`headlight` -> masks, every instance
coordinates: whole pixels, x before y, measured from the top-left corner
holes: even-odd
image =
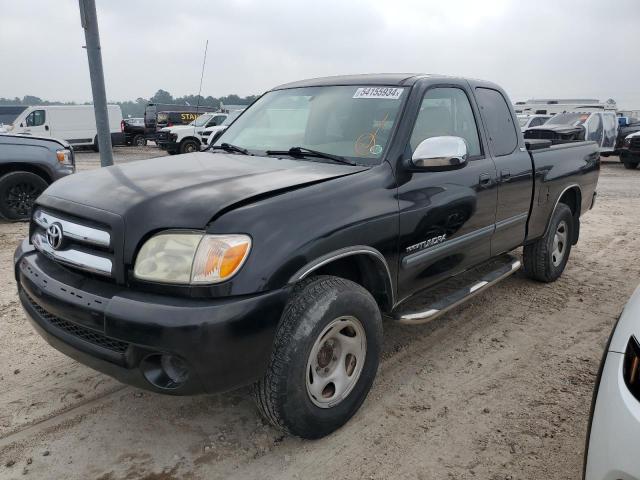
[[[623,376],[626,386],[637,400],[640,400],[640,346],[633,335],[628,342],[625,354],[623,368]]]
[[[628,139],[625,139],[623,143],[624,143],[625,146],[629,146],[631,143],[631,139],[627,138]]]
[[[157,235],[148,240],[142,247],[135,262],[134,275],[137,279],[167,283],[190,284],[209,284],[218,283],[229,279],[241,268],[249,253],[251,245],[251,240],[250,236],[240,234],[220,235],[203,234],[198,232],[165,232]]]
[[[174,133],[169,133],[168,138],[172,141],[176,141],[178,137],[178,135]]]
[[[67,165],[71,165],[72,163],[72,152],[68,149],[62,149],[56,151],[57,158],[60,164]]]

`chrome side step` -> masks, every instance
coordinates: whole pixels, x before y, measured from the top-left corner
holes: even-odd
[[[510,255],[503,255],[470,272],[466,272],[460,276],[470,277],[471,282],[462,288],[458,288],[453,291],[449,288],[446,294],[447,286],[436,286],[423,292],[419,292],[404,303],[413,303],[414,297],[428,297],[424,305],[417,309],[397,307],[391,316],[400,323],[407,324],[421,324],[431,321],[464,302],[491,286],[506,278],[516,272],[521,266],[520,260]],[[461,282],[456,276],[444,283]]]

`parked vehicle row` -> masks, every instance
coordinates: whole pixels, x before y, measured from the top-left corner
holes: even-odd
[[[319,438],[339,428],[360,408],[375,379],[382,343],[382,315],[408,325],[428,322],[520,269],[521,261],[508,252],[523,246],[524,272],[532,279],[550,283],[560,276],[579,237],[581,216],[593,206],[600,165],[599,146],[586,140],[555,145],[549,140],[525,140],[505,91],[491,82],[425,75],[387,74],[321,78],[282,85],[266,93],[224,130],[207,151],[160,158],[77,174],[52,184],[37,200],[28,235],[14,254],[19,299],[35,329],[54,347],[83,363],[130,384],[161,393],[179,395],[223,391],[251,383],[259,410],[275,427],[304,438]],[[205,127],[212,115],[187,130]]]

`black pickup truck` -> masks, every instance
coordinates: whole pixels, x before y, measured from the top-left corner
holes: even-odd
[[[383,316],[407,324],[420,324],[436,317],[520,269],[521,259],[507,253],[523,245],[524,272],[536,281],[551,282],[560,276],[579,235],[580,217],[593,206],[600,164],[597,144],[580,142],[551,146],[549,140],[524,141],[508,96],[497,85],[481,81],[428,75],[380,74],[314,79],[280,86],[266,93],[236,119],[208,151],[158,159],[84,172],[50,186],[36,203],[29,234],[15,252],[15,271],[20,299],[35,329],[53,346],[81,362],[132,385],[176,395],[223,391],[251,383],[260,412],[278,428],[305,438],[320,438],[344,424],[360,407],[374,381],[381,351]]]

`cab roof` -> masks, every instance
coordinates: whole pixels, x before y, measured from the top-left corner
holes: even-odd
[[[465,79],[461,77],[456,77],[434,74],[412,73],[374,73],[367,74],[332,76],[308,79],[283,84],[273,88],[272,90],[277,90],[294,88],[324,86],[376,85],[387,86],[413,86],[417,81],[427,78],[435,80],[467,80],[471,81],[477,85],[487,86],[493,88],[498,87],[494,83],[479,80]]]
[[[297,81],[283,84],[272,89],[275,90],[304,87],[323,86],[328,86],[369,85],[402,86],[412,86],[418,79],[430,76],[430,75],[410,73],[380,73],[378,74],[369,74],[349,75],[333,76],[316,78]]]

